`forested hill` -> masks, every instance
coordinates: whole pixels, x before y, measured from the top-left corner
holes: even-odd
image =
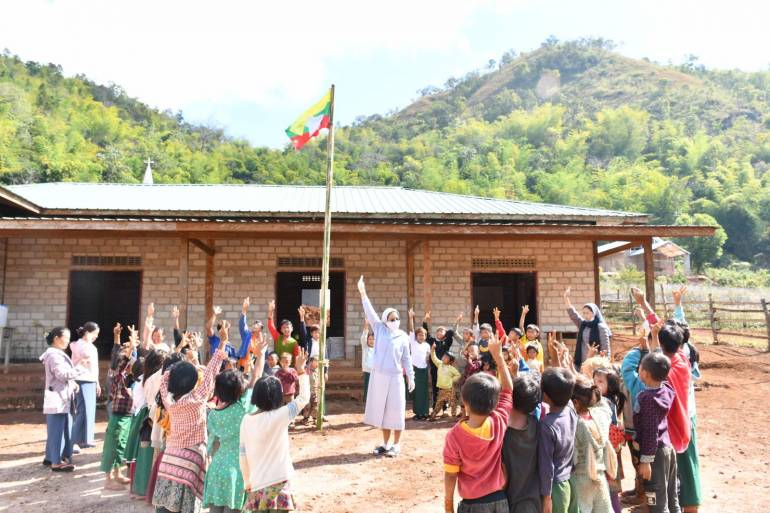
[[[704,69],[694,57],[677,66],[631,59],[614,52],[611,43],[599,39],[561,43],[550,39],[536,50],[518,55],[511,51],[485,69],[447,80],[443,87],[425,87],[415,102],[394,114],[364,117],[336,132],[335,175],[338,184],[387,184],[471,194],[649,212],[657,222],[720,223],[728,234],[723,256],[717,244],[696,249],[695,264],[735,260],[767,263],[770,252],[770,74]],[[259,148],[225,136],[221,130],[186,123],[181,114],[157,111],[129,97],[119,86],[95,84],[84,77],[64,78],[58,66],[26,62],[7,53],[0,57],[0,182],[9,183],[36,181],[140,181],[145,157],[153,158],[157,182],[323,183],[325,142],[312,143],[300,152]]]

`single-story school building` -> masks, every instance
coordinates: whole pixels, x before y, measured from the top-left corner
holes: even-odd
[[[250,316],[265,319],[269,300],[277,300],[277,317],[297,321],[297,306],[317,304],[320,281],[325,187],[314,186],[224,185],[154,185],[87,183],[48,183],[0,187],[0,301],[8,307],[12,360],[35,359],[44,349],[44,332],[59,324],[75,328],[90,319],[101,324],[100,349],[105,356],[110,352],[113,323],[142,325],[147,304],[156,303],[156,325],[164,327],[170,339],[172,306],[179,305],[181,326],[200,331],[214,304],[222,307],[226,319],[236,322],[245,296],[251,296]],[[575,331],[564,309],[562,294],[571,285],[573,303],[599,302],[598,242],[625,241],[613,248],[618,251],[640,246],[650,249],[654,237],[712,236],[711,227],[651,225],[644,214],[501,200],[390,187],[337,187],[332,192],[333,227],[330,284],[331,305],[329,330],[330,358],[356,360],[364,318],[356,285],[359,275],[365,275],[368,291],[377,310],[390,306],[400,309],[404,328],[407,308],[431,312],[434,324],[452,324],[461,311],[468,325],[474,305],[480,305],[482,321],[492,321],[491,308],[501,307],[506,330],[516,324],[523,304],[531,305],[527,322],[537,322],[544,330]],[[653,251],[646,251],[647,294],[654,301]]]

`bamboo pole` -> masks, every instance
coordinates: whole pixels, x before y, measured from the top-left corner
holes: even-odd
[[[767,351],[770,352],[770,311],[768,308],[768,304],[765,298],[761,299],[762,308],[764,312],[767,334],[767,341],[768,345],[767,347]]]
[[[321,307],[319,353],[319,397],[318,412],[316,420],[316,426],[319,431],[323,430],[323,419],[325,415],[325,369],[328,364],[326,357],[327,333],[328,292],[331,233],[331,194],[333,182],[334,134],[334,106],[335,86],[331,84],[330,103],[329,130],[327,145],[328,160],[327,164],[324,225],[321,289],[320,303]]]

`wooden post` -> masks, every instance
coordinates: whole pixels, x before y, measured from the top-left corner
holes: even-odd
[[[407,284],[407,310],[415,307],[415,286],[414,263],[414,249],[416,244],[411,241],[406,241],[406,262]]]
[[[328,292],[331,234],[331,196],[333,181],[334,135],[334,98],[335,88],[332,84],[330,94],[329,130],[327,144],[327,153],[328,157],[326,175],[325,204],[321,289],[320,306],[321,304],[319,350],[320,364],[319,381],[317,427],[319,431],[323,429],[323,419],[325,415],[325,374],[324,370],[328,363],[326,356],[327,334]]]
[[[636,303],[632,293],[631,293],[629,289],[629,305],[631,314],[632,322],[632,326],[633,334],[637,336],[637,320],[635,314]]]
[[[594,273],[595,303],[597,305],[601,308],[601,299],[600,276],[599,256],[598,251],[598,241],[593,241],[593,251]]]
[[[768,309],[768,305],[767,301],[763,298],[761,302],[764,313],[766,324],[767,335],[768,341],[767,351],[770,352],[770,310]]]
[[[655,279],[654,256],[652,246],[652,238],[648,238],[643,241],[644,259],[645,285],[645,292],[646,298],[653,310],[656,308],[655,293]]]
[[[665,288],[663,283],[659,284],[661,295],[661,300],[663,308],[664,315],[664,319],[669,319],[668,306],[666,299]]]
[[[715,345],[719,345],[718,330],[718,319],[716,315],[716,309],[714,303],[712,294],[709,294],[709,316],[713,342]]]
[[[205,294],[204,305],[205,312],[204,315],[204,327],[209,317],[212,315],[214,299],[214,252],[206,253],[205,283],[204,294]],[[205,336],[205,353],[203,356],[204,361],[208,361],[209,354],[212,353],[208,336]],[[214,248],[214,241],[209,239],[207,243],[209,248]]]
[[[424,310],[427,312],[432,310],[432,287],[430,253],[429,244],[429,240],[423,240],[422,244],[423,250],[423,274]]]
[[[186,329],[187,325],[188,295],[188,279],[189,257],[189,242],[187,238],[182,238],[180,242],[179,279],[179,323],[181,329]]]

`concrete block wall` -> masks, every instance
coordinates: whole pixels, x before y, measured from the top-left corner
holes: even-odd
[[[10,307],[9,325],[15,327],[14,346],[28,357],[35,357],[44,350],[43,334],[52,327],[66,323],[69,277],[72,255],[143,256],[140,323],[148,303],[156,304],[156,324],[167,329],[167,339],[171,339],[171,307],[184,303],[180,290],[179,267],[185,252],[178,239],[79,239],[18,237],[8,239],[5,275],[5,301]],[[460,311],[471,314],[471,260],[478,255],[535,258],[540,315],[539,322],[544,330],[574,331],[564,311],[561,296],[565,287],[571,284],[573,301],[577,305],[594,299],[592,244],[587,241],[430,241],[429,245],[432,271],[432,311],[435,324],[452,322]],[[317,240],[249,239],[219,239],[214,241],[216,252],[214,259],[214,304],[223,308],[225,318],[236,323],[244,296],[251,296],[250,318],[266,319],[267,304],[275,295],[275,273],[280,270],[297,271],[302,269],[277,267],[278,256],[321,257],[321,243]],[[356,285],[360,275],[365,275],[370,298],[378,311],[390,306],[398,309],[406,327],[407,287],[405,242],[394,240],[362,240],[332,239],[332,256],[344,258],[346,278],[346,358],[355,356],[363,324],[363,313]],[[204,324],[205,278],[206,255],[199,249],[190,244],[188,260],[187,328],[202,332]],[[415,309],[424,312],[422,245],[415,247]]]
[[[472,301],[471,274],[475,272],[517,272],[517,269],[472,269],[472,258],[479,257],[533,258],[536,262],[535,268],[539,318],[538,323],[543,331],[574,331],[575,327],[566,315],[562,295],[567,285],[572,287],[572,302],[577,305],[595,301],[594,289],[593,246],[591,241],[553,240],[512,240],[508,241],[492,240],[466,241],[428,241],[431,264],[432,306],[431,311],[434,324],[453,324],[459,312],[464,312],[467,323],[473,308]],[[421,245],[415,249],[415,309],[420,316],[425,309],[425,290],[423,278],[423,249]],[[505,317],[518,316],[520,312],[502,312]],[[523,269],[519,272],[527,272],[532,270]]]

